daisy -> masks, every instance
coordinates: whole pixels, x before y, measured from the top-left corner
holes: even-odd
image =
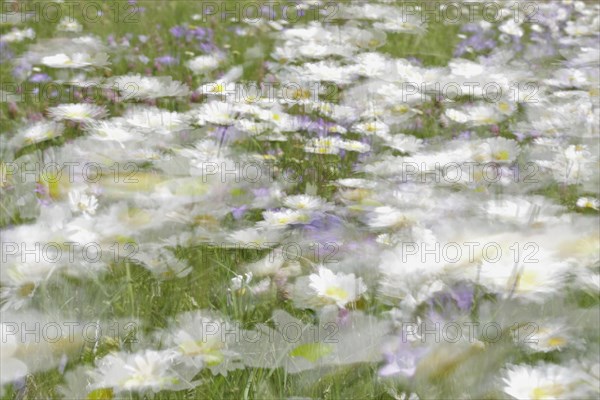
[[[566,346],[573,345],[575,341],[569,333],[569,327],[562,323],[558,323],[553,323],[529,324],[516,333],[517,334],[514,338],[518,344],[523,344],[533,350],[540,352],[549,352],[557,350],[560,350]],[[533,333],[531,327],[533,326],[534,328]]]
[[[582,208],[589,208],[595,210],[599,210],[600,205],[600,201],[597,199],[585,197],[580,197],[577,201],[576,203],[577,207]]]
[[[545,399],[567,399],[582,398],[583,380],[584,378],[580,371],[574,370],[558,365],[544,364],[540,364],[535,366],[525,365],[512,365],[507,367],[506,372],[506,377],[503,378],[504,386],[503,391],[514,398],[519,399],[544,400]]]
[[[99,67],[109,65],[108,56],[104,53],[98,53],[92,58],[88,53],[75,53],[70,56],[63,53],[60,53],[52,56],[46,56],[41,59],[41,64],[42,64],[51,68],[67,68],[72,69],[83,68],[91,66],[95,66]]]
[[[329,138],[325,137],[323,138],[310,139],[306,144],[303,151],[310,153],[323,154],[338,154],[340,150],[339,145],[339,140],[335,138]]]
[[[410,219],[405,212],[390,206],[382,206],[380,207],[376,207],[373,211],[369,213],[367,223],[370,227],[379,229],[384,228],[397,227],[404,226],[408,224],[411,224]]]
[[[156,132],[165,135],[184,130],[189,128],[189,126],[186,115],[175,111],[172,112],[167,110],[155,107],[142,107],[136,106],[128,109],[123,116],[123,120],[129,125],[146,133]]]
[[[10,144],[16,147],[26,146],[38,143],[61,136],[64,130],[64,125],[53,121],[41,121],[24,128],[11,139]]]
[[[77,213],[81,213],[87,217],[94,215],[98,206],[97,198],[93,195],[89,195],[85,194],[82,190],[73,189],[68,193],[69,200],[69,204],[72,212]]]
[[[510,163],[514,161],[519,154],[519,147],[516,141],[500,137],[487,139],[476,145],[474,151],[473,159],[478,162],[483,163],[493,162],[500,163]]]
[[[309,276],[310,283],[308,288],[312,289],[322,302],[326,304],[335,304],[342,309],[349,303],[356,301],[366,292],[367,288],[363,282],[362,278],[356,278],[354,274],[334,273],[323,266],[319,266],[318,273],[314,273]]]
[[[470,106],[464,110],[448,109],[445,112],[445,116],[454,121],[459,123],[466,124],[470,126],[477,126],[497,124],[506,118],[493,106],[483,105]]]
[[[174,364],[172,351],[144,350],[138,353],[126,353],[122,352],[110,354],[98,361],[95,371],[90,371],[94,381],[90,387],[97,389],[112,388],[115,392],[132,391],[145,391],[150,390],[156,393],[161,390],[173,388],[181,381],[178,374],[171,368]]]
[[[424,144],[422,139],[417,138],[414,136],[400,134],[384,138],[387,146],[404,153],[414,153],[418,151],[422,148]]]
[[[381,121],[376,120],[374,121],[358,123],[352,127],[352,131],[354,131],[368,136],[375,135],[384,138],[389,138],[389,126]]]
[[[339,84],[350,84],[357,76],[356,67],[343,66],[329,61],[320,61],[315,63],[306,63],[299,67],[290,67],[295,76],[301,76],[310,81],[322,81],[333,82]]]
[[[196,118],[199,125],[205,125],[206,123],[210,123],[218,125],[234,125],[238,112],[232,104],[219,101],[212,101],[205,104],[200,108]]]
[[[40,284],[46,281],[56,266],[56,265],[43,259],[39,262],[19,263],[7,269],[6,275],[2,277],[2,287],[0,290],[0,299],[3,301],[2,310],[12,309],[17,310],[21,309],[30,302]]]
[[[178,81],[174,81],[171,76],[155,76],[149,77],[138,75],[128,75],[116,77],[112,79],[111,84],[107,87],[114,88],[123,94],[123,100],[134,99],[153,99],[163,97],[180,97],[189,95],[189,89],[185,84]]]
[[[27,365],[17,358],[14,357],[18,349],[19,345],[17,340],[18,334],[12,334],[9,332],[14,332],[13,329],[8,330],[8,324],[0,323],[1,342],[0,343],[0,370],[2,370],[2,374],[0,374],[0,387],[23,377],[27,375],[28,371]]]
[[[49,116],[55,120],[69,120],[77,122],[92,122],[96,119],[102,118],[107,115],[107,111],[105,107],[91,104],[81,103],[72,103],[70,104],[62,104],[58,106],[49,108],[48,111]]]
[[[58,24],[56,28],[58,31],[71,32],[77,33],[82,31],[82,25],[76,20],[72,18],[68,17],[63,17]]]
[[[28,28],[23,30],[15,29],[2,35],[0,41],[10,43],[16,42],[20,42],[26,39],[35,39],[35,32],[32,28]]]
[[[257,223],[257,226],[261,227],[270,228],[279,228],[286,227],[291,224],[308,223],[310,219],[309,215],[302,210],[283,209],[279,211],[267,211],[263,212],[263,218],[264,220]]]
[[[90,134],[90,138],[100,141],[116,142],[123,148],[125,148],[124,142],[134,141],[138,141],[142,139],[140,135],[130,130],[126,129],[122,123],[113,121],[99,121],[86,125],[85,130]]]
[[[251,228],[240,230],[229,234],[228,239],[234,243],[242,246],[249,245],[256,246],[263,248],[268,245],[278,244],[282,240],[281,231],[274,230]]]
[[[513,294],[518,298],[535,302],[542,302],[548,296],[558,291],[564,286],[566,279],[566,274],[570,266],[568,262],[554,259],[550,254],[543,255],[536,252],[533,256],[528,258],[528,262],[524,262],[515,268],[514,261],[509,260],[515,257],[508,248],[501,248],[504,255],[500,260],[495,260],[493,250],[488,252],[488,260],[484,261],[479,276],[480,283],[493,291],[498,292],[505,298]]]
[[[293,209],[302,210],[316,210],[321,209],[325,205],[325,201],[321,198],[317,196],[305,195],[292,195],[287,197],[282,200],[285,206]]]
[[[210,368],[214,373],[223,372],[241,367],[237,361],[239,355],[234,351],[230,349],[240,337],[241,332],[238,326],[213,315],[209,311],[201,310],[177,315],[166,332],[161,334],[163,343],[182,360],[183,364],[192,376],[203,368]]]
[[[233,94],[237,94],[236,89],[239,87],[235,80],[239,79],[242,75],[244,69],[240,66],[236,66],[231,69],[219,79],[216,82],[204,83],[197,89],[201,94],[210,95],[222,96],[222,98],[227,98],[227,95]],[[247,102],[253,102],[252,100]]]
[[[213,55],[203,55],[194,58],[186,62],[186,66],[195,74],[203,74],[212,71],[218,67],[221,61],[220,58]]]
[[[351,140],[340,140],[338,143],[338,147],[344,150],[348,151],[352,151],[360,153],[365,153],[370,151],[371,149],[370,145],[359,141]]]

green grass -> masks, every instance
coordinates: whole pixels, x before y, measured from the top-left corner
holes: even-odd
[[[228,294],[227,288],[238,267],[255,256],[245,252],[200,247],[192,249],[181,249],[176,253],[192,267],[191,273],[185,278],[161,281],[136,263],[117,263],[111,266],[111,271],[94,282],[87,282],[83,291],[80,280],[74,279],[49,282],[35,301],[40,308],[66,310],[82,319],[120,320],[129,319],[141,321],[136,336],[142,340],[154,329],[167,327],[169,317],[182,312],[206,308],[219,311],[249,327],[254,323],[268,320],[273,309],[282,309],[307,320],[313,318],[313,314],[297,312],[279,293],[270,293],[259,302],[253,301],[250,294]],[[227,377],[213,376],[208,370],[199,376],[207,382],[192,391],[160,393],[158,399],[279,399],[291,396],[302,396],[325,399],[391,399],[394,391],[401,392],[406,388],[400,383],[382,382],[377,375],[377,365],[354,365],[311,374],[291,375],[282,370],[251,369],[232,371]],[[169,75],[196,88],[201,83],[199,77],[192,77],[183,64],[190,49],[169,35],[169,27],[191,21],[191,15],[201,12],[199,5],[191,1],[147,1],[138,3],[146,8],[146,12],[139,15],[139,23],[116,23],[110,18],[102,18],[100,23],[83,22],[83,32],[106,38],[109,33],[119,39],[128,34],[150,36],[146,44],[138,44],[137,39],[131,39],[138,52],[150,58],[170,54],[180,58],[181,62],[160,72],[140,63],[129,66],[125,60],[111,60],[113,65],[98,72],[105,77],[127,74],[145,73],[147,68],[153,69],[153,75]],[[308,177],[291,189],[291,193],[302,193],[314,184],[319,195],[331,199],[334,192],[331,182],[341,177],[358,177],[351,168],[358,157],[305,155],[300,142],[290,141],[268,145],[253,142],[238,144],[240,150],[266,153],[270,150],[281,150],[286,156],[278,161],[278,169],[295,168],[305,169],[334,162],[339,168],[328,173],[325,180]],[[426,66],[444,66],[452,57],[452,52],[457,42],[458,25],[431,24],[425,35],[388,34],[386,44],[377,49],[394,57],[416,57]],[[265,49],[265,56],[244,64],[244,79],[264,78],[262,64],[273,47],[276,33],[265,31],[241,38],[231,31],[233,24],[211,23],[217,45],[222,48],[226,44],[230,46],[222,71],[244,62],[244,51],[258,43]],[[29,376],[22,391],[9,388],[5,394],[4,399],[56,398],[56,385],[62,382],[62,375],[55,369]],[[17,111],[11,111],[8,103],[0,103],[0,128],[4,140],[11,137],[27,115],[38,112],[42,114],[51,103],[35,101],[17,104]],[[449,131],[439,124],[440,109],[434,105],[427,116],[423,117],[423,128],[408,133],[424,138],[449,137],[459,132]],[[559,186],[542,189],[545,195],[573,207],[576,197]],[[60,145],[79,134],[73,129],[60,138],[42,145],[28,147],[21,153],[38,152],[50,146]],[[53,37],[55,25],[41,21],[28,23],[36,32],[37,38]],[[94,356],[89,346],[84,346],[78,356],[69,360],[67,368],[83,363],[92,364]],[[117,349],[128,349],[126,337],[119,342],[102,341],[96,355]],[[9,63],[3,63],[0,70],[2,84],[15,83]],[[4,213],[0,226],[25,222],[17,215]],[[190,105],[185,101],[170,101],[164,104],[168,109],[187,110]],[[384,307],[368,300],[361,307],[374,314],[384,311]],[[123,106],[109,104],[110,116],[118,115]],[[11,46],[16,55],[26,48],[26,42]],[[501,126],[501,135],[512,137],[507,123]],[[110,5],[106,2],[104,12],[111,13]],[[484,128],[477,131],[483,136],[488,134]],[[597,305],[597,298],[585,302]],[[62,299],[70,299],[68,304],[61,304]],[[2,33],[10,28],[2,26]],[[132,399],[143,398],[133,394]]]

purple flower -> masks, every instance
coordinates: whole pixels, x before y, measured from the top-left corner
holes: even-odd
[[[451,290],[450,294],[452,298],[456,303],[460,310],[466,311],[470,309],[473,304],[474,300],[474,292],[473,288],[468,286],[464,285]]]
[[[233,208],[233,210],[231,211],[234,218],[234,219],[238,220],[241,219],[246,212],[248,208],[247,205],[242,205],[241,207]]]
[[[172,35],[176,38],[178,38],[183,37],[186,33],[186,28],[182,26],[177,26],[173,27],[169,30]]]
[[[160,66],[168,66],[172,65],[177,64],[178,60],[175,58],[169,55],[159,57],[155,58],[155,65]]]
[[[418,364],[425,355],[427,351],[427,348],[417,346],[417,341],[410,341],[408,337],[407,326],[404,326],[398,342],[397,348],[393,351],[389,351],[384,353],[387,364],[380,369],[379,375],[384,377],[396,375],[402,375],[409,378],[413,376],[417,368]]]
[[[30,82],[39,83],[51,81],[51,79],[48,74],[42,73],[36,73],[29,78]]]

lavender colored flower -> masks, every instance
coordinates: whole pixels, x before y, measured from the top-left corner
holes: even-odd
[[[239,207],[234,207],[231,212],[234,219],[238,220],[242,218],[247,211],[248,208],[247,205],[243,205]]]
[[[399,339],[397,348],[393,351],[384,352],[384,357],[387,364],[382,367],[379,372],[379,375],[385,377],[397,375],[402,375],[409,378],[413,376],[420,361],[425,355],[428,348],[416,346],[414,342],[409,339],[408,327],[404,326]]]
[[[186,28],[182,26],[173,26],[169,31],[175,38],[179,38],[184,36],[186,33]]]
[[[29,80],[30,82],[39,83],[47,82],[52,80],[49,75],[48,75],[44,73],[36,73],[31,76]]]
[[[175,58],[169,55],[159,57],[155,58],[155,65],[166,66],[175,65],[179,61]]]

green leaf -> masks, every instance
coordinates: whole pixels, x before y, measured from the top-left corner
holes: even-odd
[[[333,350],[332,346],[320,343],[306,343],[298,346],[291,351],[290,351],[289,355],[293,357],[302,357],[311,362],[315,362],[319,359],[330,354]]]

